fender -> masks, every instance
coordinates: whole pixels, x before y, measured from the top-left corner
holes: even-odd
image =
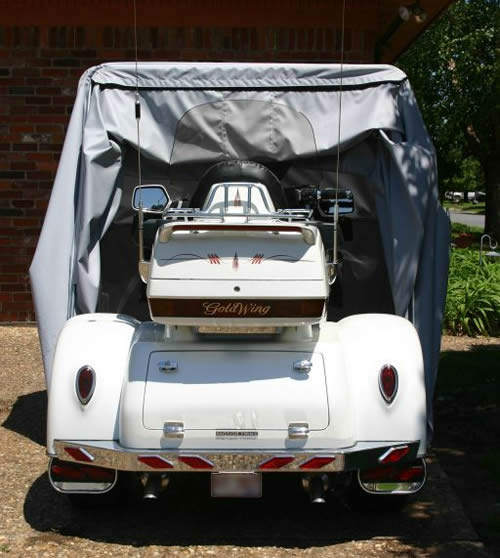
[[[126,316],[100,313],[81,315],[68,320],[60,334],[56,347],[48,400],[47,437],[47,451],[49,455],[55,454],[53,442],[58,439],[85,440],[118,440],[119,405],[123,379],[127,372],[131,343],[139,322]],[[76,374],[83,365],[91,366],[94,370],[96,377],[95,389],[91,399],[86,405],[81,404],[75,390]]]
[[[407,320],[397,316],[385,314],[361,314],[348,317],[340,321],[338,325],[354,411],[355,438],[359,441],[368,441],[383,440],[389,441],[408,440],[420,440],[419,455],[424,455],[426,450],[426,397],[423,360],[420,342],[414,326]],[[388,405],[381,395],[379,385],[379,370],[386,364],[391,364],[396,368],[398,375],[398,390],[394,400]]]

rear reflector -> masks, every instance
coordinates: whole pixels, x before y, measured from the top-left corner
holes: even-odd
[[[52,457],[50,463],[48,472],[50,482],[54,489],[60,492],[67,493],[91,493],[95,494],[107,492],[113,488],[117,481],[118,475],[116,470],[100,467],[89,466],[89,465],[61,460]]]
[[[367,470],[360,472],[360,478],[362,482],[417,482],[422,481],[425,477],[425,468],[422,462],[418,462],[417,464],[402,466],[390,466]]]
[[[154,455],[150,456],[145,455],[138,457],[138,461],[152,468],[157,469],[168,469],[173,468],[173,465],[167,460],[159,456]]]
[[[379,463],[386,465],[399,462],[403,458],[409,453],[410,449],[408,445],[404,445],[406,446],[402,446],[391,448],[381,456],[379,458]]]
[[[319,469],[334,461],[335,461],[336,457],[328,457],[314,457],[308,460],[300,465],[300,469],[304,469],[308,470],[315,469]]]
[[[303,228],[298,226],[274,225],[253,225],[251,228],[247,225],[235,225],[203,224],[188,224],[174,225],[172,228],[172,232],[179,231],[190,231],[194,230],[199,231],[241,231],[246,232],[255,230],[265,232],[290,232],[301,233]]]
[[[209,469],[213,469],[214,465],[209,461],[204,458],[197,456],[189,456],[183,455],[178,457],[178,461],[183,463],[194,469],[202,469],[206,470]]]
[[[420,459],[412,463],[401,465],[385,466],[370,470],[358,471],[358,481],[363,490],[372,494],[413,494],[417,492],[424,486],[426,479],[426,467],[424,459]]]
[[[51,477],[54,482],[63,482],[67,481],[78,482],[85,482],[89,483],[98,482],[110,483],[114,482],[115,474],[115,470],[99,467],[95,467],[86,465],[82,465],[71,462],[67,462],[53,459],[50,468]]]
[[[292,462],[295,458],[292,456],[282,456],[280,457],[273,457],[265,461],[259,465],[258,469],[268,470],[275,469],[279,469]]]
[[[95,458],[87,451],[82,448],[70,447],[64,447],[64,451],[74,459],[78,461],[90,463],[94,461]]]

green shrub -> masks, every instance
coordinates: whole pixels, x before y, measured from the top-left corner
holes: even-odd
[[[481,227],[466,225],[467,224],[453,222],[451,225],[452,227],[452,233],[460,233],[479,234],[483,234],[483,228]]]
[[[449,333],[457,335],[487,335],[494,336],[500,334],[500,262],[483,260],[480,265],[478,251],[467,249],[454,249],[451,254],[447,298],[445,311],[444,326]]]

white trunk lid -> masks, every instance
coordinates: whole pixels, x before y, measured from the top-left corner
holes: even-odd
[[[182,351],[154,352],[150,355],[144,401],[143,415],[144,425],[146,429],[163,429],[165,422],[183,422],[185,430],[206,430],[229,429],[254,430],[287,430],[290,423],[307,422],[310,430],[323,430],[329,425],[329,416],[325,374],[322,355],[317,353],[280,351],[253,351],[206,351],[186,352]],[[311,361],[312,367],[309,373],[294,370],[294,363],[304,360]],[[167,360],[177,370],[168,372],[159,370]]]

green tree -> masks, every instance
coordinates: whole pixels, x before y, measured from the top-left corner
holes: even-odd
[[[458,0],[430,27],[398,61],[398,65],[407,73],[420,105],[427,127],[436,147],[441,185],[459,182],[464,173],[463,161],[472,158],[480,164],[486,191],[486,216],[485,229],[500,240],[500,155],[498,150],[500,134],[499,97],[499,77],[498,40],[499,0]],[[464,183],[464,189],[470,189]]]

